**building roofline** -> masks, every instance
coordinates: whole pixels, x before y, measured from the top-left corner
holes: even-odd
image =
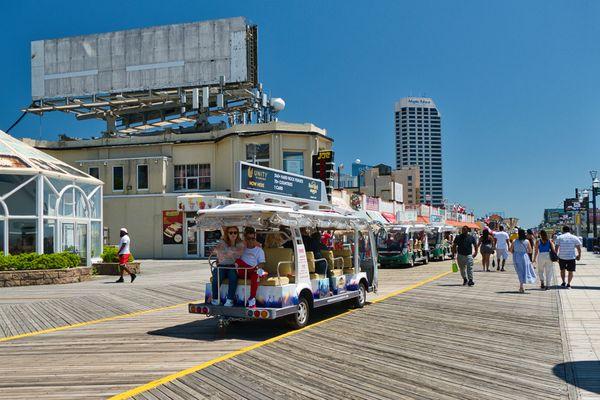
[[[26,143],[39,149],[50,150],[72,150],[92,148],[123,147],[160,144],[205,143],[217,143],[222,140],[236,135],[242,137],[259,136],[278,133],[283,134],[292,134],[318,136],[333,143],[333,138],[328,137],[325,129],[319,128],[312,124],[295,124],[275,121],[267,124],[258,124],[236,125],[226,129],[215,131],[183,134],[175,133],[164,133],[160,135],[136,136],[113,138],[88,139],[69,141],[54,141],[38,140],[26,138],[21,139]]]

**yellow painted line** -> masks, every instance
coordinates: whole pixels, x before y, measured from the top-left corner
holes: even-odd
[[[412,285],[375,299],[369,303],[377,303],[398,295],[409,291],[441,278],[446,276],[452,273],[452,271],[448,271],[418,282]]]
[[[124,400],[172,381],[179,378],[201,370],[218,363],[278,341],[290,336],[295,335],[306,330],[314,328],[358,310],[359,309],[351,309],[326,319],[311,324],[303,328],[285,333],[266,340],[234,351],[192,367],[158,379],[121,393],[109,398],[109,400]],[[451,273],[451,271],[437,275],[414,284],[372,301],[371,303],[376,303],[416,288],[441,278]]]
[[[74,324],[61,326],[27,333],[6,337],[0,338],[0,342],[5,342],[49,333],[61,331],[69,329],[76,328],[99,323],[121,319],[130,317],[134,317],[154,312],[163,311],[183,306],[187,306],[189,302],[168,306],[125,314],[94,320]]]

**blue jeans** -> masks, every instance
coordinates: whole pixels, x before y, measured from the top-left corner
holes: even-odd
[[[235,292],[237,288],[237,276],[236,269],[230,268],[225,269],[223,268],[219,269],[215,268],[212,272],[212,298],[216,299],[218,295],[218,283],[222,283],[222,282],[226,277],[229,281],[228,286],[228,290],[227,299],[235,300]],[[220,265],[220,267],[234,267],[234,265]],[[218,280],[217,277],[217,270],[218,272]]]

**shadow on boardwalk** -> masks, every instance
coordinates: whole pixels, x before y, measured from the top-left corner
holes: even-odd
[[[600,361],[595,360],[593,361],[581,361],[562,363],[556,365],[552,370],[555,375],[570,384],[579,388],[593,393],[600,394]],[[570,369],[574,373],[567,373]]]

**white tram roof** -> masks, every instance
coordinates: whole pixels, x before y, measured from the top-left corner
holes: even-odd
[[[265,228],[282,226],[297,227],[313,227],[337,229],[365,229],[370,222],[363,218],[353,215],[344,215],[334,210],[326,211],[310,210],[278,205],[254,203],[232,203],[234,204],[221,205],[211,209],[198,211],[196,219],[199,228],[208,229],[218,229],[224,226],[252,226],[256,228]]]

